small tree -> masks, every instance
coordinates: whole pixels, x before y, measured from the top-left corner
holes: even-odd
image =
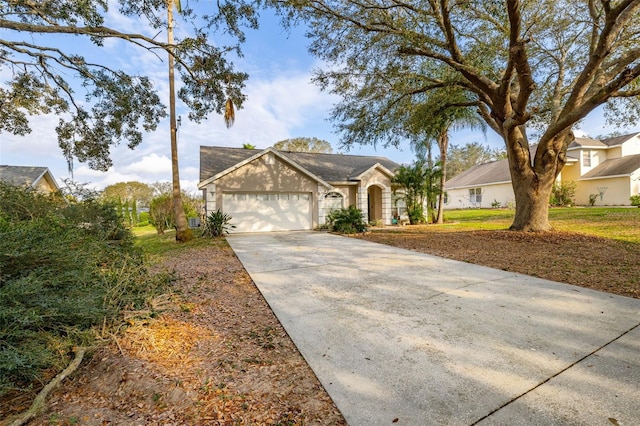
[[[404,198],[410,223],[413,224],[424,222],[424,202],[427,195],[426,183],[425,166],[423,162],[419,160],[409,167],[404,165],[397,169],[393,182],[399,184],[402,191],[396,191],[397,196]]]
[[[137,226],[138,224],[138,218],[137,203],[135,199],[132,202],[132,210],[131,212],[132,226]]]
[[[574,198],[577,185],[573,180],[568,182],[559,182],[554,183],[549,203],[551,206],[558,207],[567,207],[575,205]]]
[[[172,220],[172,199],[170,195],[162,195],[151,200],[150,205],[150,212],[149,210],[151,224],[155,227],[159,235],[163,235],[165,230],[171,227],[173,223]]]

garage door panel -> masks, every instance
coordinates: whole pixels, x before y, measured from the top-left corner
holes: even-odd
[[[237,193],[235,194],[227,194],[223,199],[223,210],[232,217],[230,223],[237,227],[232,232],[261,232],[295,230],[306,230],[312,228],[311,217],[311,197],[307,194],[291,193],[287,194],[265,193],[259,194]]]

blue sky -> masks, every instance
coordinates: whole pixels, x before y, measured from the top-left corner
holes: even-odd
[[[246,142],[263,149],[280,140],[300,136],[321,138],[333,143],[334,152],[338,152],[338,136],[332,132],[332,124],[327,121],[331,107],[338,99],[322,92],[310,82],[312,70],[322,65],[307,52],[303,28],[294,28],[288,31],[281,28],[277,18],[266,12],[261,12],[260,30],[247,32],[247,40],[243,47],[244,57],[234,61],[238,69],[250,74],[246,89],[248,97],[243,109],[237,111],[235,125],[230,129],[226,128],[221,117],[213,115],[199,125],[188,121],[185,109],[179,107],[178,114],[182,115],[182,125],[179,129],[179,149],[181,185],[188,192],[196,192],[199,173],[199,145],[240,147]],[[144,142],[132,151],[122,145],[112,151],[114,166],[107,172],[97,172],[80,163],[74,163],[74,181],[87,183],[98,189],[119,182],[136,180],[148,183],[171,180],[171,173],[168,119],[163,121],[156,132],[145,135]],[[54,129],[58,119],[53,116],[39,116],[30,120],[33,132],[25,137],[0,134],[0,163],[14,165],[47,166],[58,180],[69,177],[65,161],[58,146]],[[52,41],[68,47],[70,42],[78,52],[96,58],[109,58],[109,62],[127,70],[143,69],[151,76],[159,90],[164,103],[168,105],[168,84],[166,78],[166,63],[155,56],[117,41],[108,41],[101,50],[90,49],[78,37],[59,38]],[[381,155],[400,163],[411,163],[415,156],[408,147],[385,149],[381,147],[354,146],[346,154]],[[502,140],[488,129],[486,136],[479,132],[460,131],[451,135],[451,143],[461,145],[476,141],[495,147],[502,147]],[[594,113],[582,123],[581,130],[592,136],[609,132],[600,113]],[[140,23],[130,18],[117,15],[112,7],[107,21],[123,31],[140,31]],[[4,83],[9,75],[6,69],[0,71],[0,80]]]

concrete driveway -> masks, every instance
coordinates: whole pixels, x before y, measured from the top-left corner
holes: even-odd
[[[227,240],[277,316],[350,425],[639,425],[640,417],[640,300],[599,292],[321,232],[294,232],[290,233],[234,234]]]

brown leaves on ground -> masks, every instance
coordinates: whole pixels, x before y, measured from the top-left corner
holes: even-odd
[[[173,257],[166,257],[160,266],[178,277],[175,294],[156,300],[156,307],[165,311],[157,319],[131,326],[108,346],[97,350],[66,384],[51,396],[48,411],[30,424],[135,425],[323,425],[340,425],[346,423],[277,320],[230,248],[224,243],[212,243],[209,247],[188,249]],[[508,231],[447,232],[435,226],[419,227],[408,226],[374,231],[359,238],[449,258],[623,295],[640,298],[640,246],[635,244],[564,232],[528,233]],[[0,402],[0,417],[28,408],[28,398],[24,396]]]
[[[540,232],[536,233],[509,231],[441,231],[436,225],[427,226],[410,226],[402,228],[387,228],[369,233],[360,238],[368,240],[466,262],[542,278],[640,299],[640,245],[632,243],[567,232]]]
[[[161,267],[176,274],[176,295],[160,303],[167,310],[157,319],[131,326],[110,345],[95,352],[92,359],[78,370],[73,378],[51,395],[48,411],[31,424],[44,425],[59,424],[106,425],[110,424],[161,425],[345,425],[341,415],[280,324],[230,248],[225,244],[214,244],[209,247],[189,249],[181,254],[164,260]]]

